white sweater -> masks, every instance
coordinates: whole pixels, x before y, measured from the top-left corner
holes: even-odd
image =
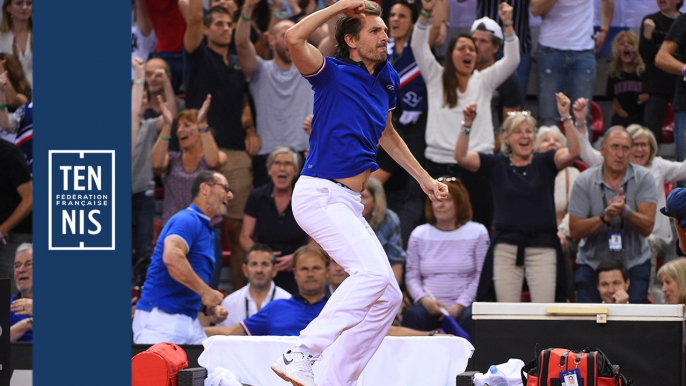
[[[494,131],[491,112],[491,100],[495,89],[503,83],[517,68],[520,58],[518,38],[514,35],[506,37],[504,47],[504,57],[493,65],[481,71],[475,70],[469,80],[464,94],[458,91],[458,103],[453,109],[443,105],[444,97],[442,80],[443,66],[437,62],[430,50],[428,42],[428,25],[419,22],[414,25],[411,47],[422,75],[426,83],[428,98],[428,115],[426,131],[426,139],[427,147],[425,153],[426,158],[431,161],[444,164],[452,164],[456,163],[454,156],[455,147],[463,116],[462,112],[465,105],[472,103],[477,103],[477,118],[473,121],[468,150],[487,153],[493,153],[494,145]]]

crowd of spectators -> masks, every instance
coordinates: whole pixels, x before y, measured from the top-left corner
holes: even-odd
[[[388,31],[388,60],[400,75],[401,84],[392,122],[414,155],[431,175],[449,186],[450,198],[440,204],[426,200],[419,186],[380,148],[378,166],[361,196],[362,214],[382,243],[399,284],[406,289],[407,305],[396,319],[411,331],[431,331],[439,326],[443,307],[469,332],[472,301],[519,301],[528,296],[533,302],[652,302],[648,292],[654,280],[661,280],[667,303],[683,303],[684,271],[676,269],[684,260],[658,267],[663,260],[673,260],[678,251],[669,219],[657,210],[665,206],[665,184],[686,179],[686,17],[678,12],[684,1],[657,0],[658,12],[647,15],[636,29],[610,34],[615,1],[594,1],[517,0],[511,5],[490,0],[477,0],[469,33],[448,37],[450,8],[457,5],[445,0],[381,0]],[[256,334],[303,329],[312,316],[306,313],[298,326],[282,326],[279,308],[313,310],[346,278],[296,223],[290,206],[293,187],[307,156],[309,138],[323,122],[313,113],[313,90],[293,64],[285,42],[285,31],[310,13],[334,1],[134,0],[132,6],[132,124],[135,284],[145,286],[145,271],[155,244],[166,244],[162,237],[154,241],[155,220],[161,226],[191,203],[191,184],[204,169],[223,175],[233,196],[222,216],[211,220],[215,240],[213,289],[224,264],[230,269],[232,293],[222,303],[230,316],[217,327],[200,315],[206,334]],[[596,149],[590,137],[590,116],[596,77],[596,56],[604,45],[613,46],[605,98],[612,103],[612,121]],[[13,76],[13,72],[31,73],[24,62],[25,56],[0,58],[10,82],[1,80],[9,106],[30,102],[30,77]],[[666,110],[674,111],[675,161],[657,156]],[[327,56],[335,54],[334,18],[313,34],[312,43]],[[531,64],[535,59],[538,115],[521,110],[526,100]],[[529,13],[542,19],[537,45],[532,44]],[[17,35],[14,50],[21,46],[25,23],[15,21],[9,31]],[[157,307],[153,302],[138,308],[147,312]],[[600,29],[593,27],[593,14],[599,15]]]
[[[2,19],[0,23],[0,160],[3,166],[0,171],[0,278],[11,279],[11,291],[13,295],[17,292],[13,267],[16,252],[21,245],[32,242],[32,212],[33,196],[32,173],[32,136],[33,132],[32,115],[33,108],[32,95],[32,0],[3,0],[2,5]],[[26,270],[30,271],[30,264]]]

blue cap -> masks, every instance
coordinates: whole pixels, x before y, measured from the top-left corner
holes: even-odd
[[[682,229],[686,229],[686,188],[675,188],[669,195],[667,198],[665,207],[659,210],[665,215],[677,219],[679,225]]]

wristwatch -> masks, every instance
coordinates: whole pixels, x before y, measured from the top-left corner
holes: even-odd
[[[600,220],[604,223],[604,224],[609,226],[610,224],[610,222],[606,221],[604,218],[604,214],[603,214],[599,215]]]

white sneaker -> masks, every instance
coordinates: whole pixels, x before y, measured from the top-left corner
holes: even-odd
[[[302,353],[290,350],[279,358],[271,365],[271,369],[280,377],[286,381],[291,383],[296,386],[318,386],[314,381],[314,375],[311,367],[316,358],[311,355],[306,356]]]

